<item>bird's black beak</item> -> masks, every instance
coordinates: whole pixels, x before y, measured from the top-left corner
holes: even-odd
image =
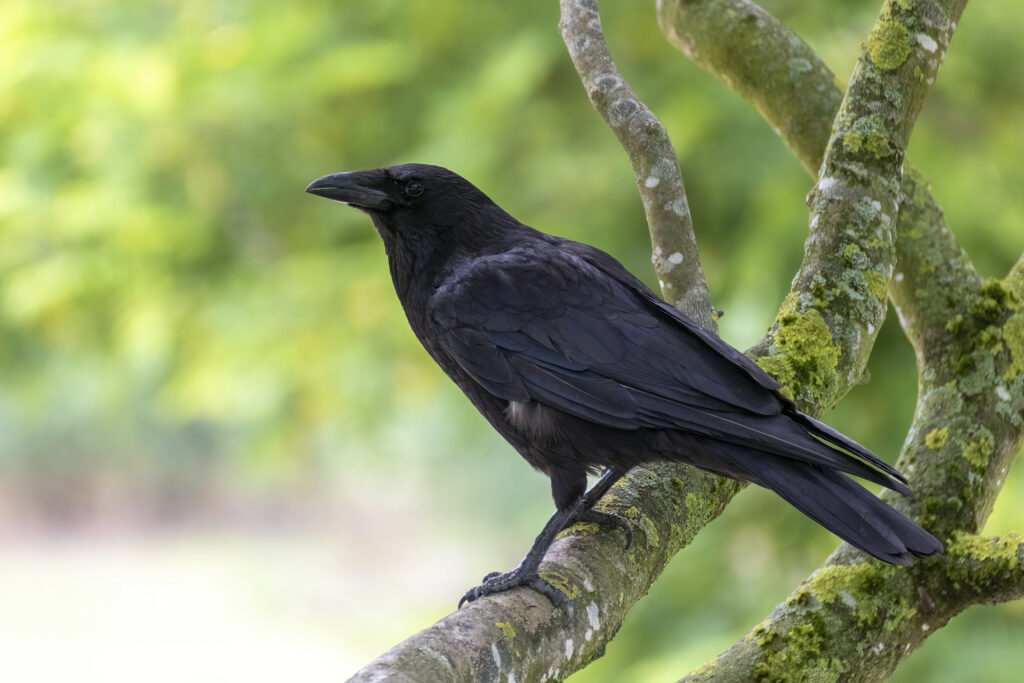
[[[379,210],[385,210],[392,207],[393,201],[386,192],[378,187],[382,180],[378,172],[366,171],[362,172],[347,172],[331,174],[317,179],[306,188],[306,192],[345,203],[362,209]]]

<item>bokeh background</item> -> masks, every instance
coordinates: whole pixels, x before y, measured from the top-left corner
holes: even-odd
[[[648,237],[626,157],[585,98],[557,33],[557,2],[175,0],[4,0],[0,13],[0,679],[11,681],[339,680],[409,634],[446,614],[485,572],[515,565],[552,508],[547,484],[497,437],[418,347],[391,290],[382,247],[364,215],[302,193],[306,183],[325,173],[415,161],[445,164],[470,178],[518,218],[540,229],[599,245],[651,283]],[[653,4],[605,0],[602,7],[612,50],[625,74],[674,136],[724,338],[744,349],[765,331],[800,260],[810,179],[752,109],[666,44],[656,25]],[[573,681],[671,681],[740,638],[826,556],[837,540],[770,494],[749,489],[679,557],[633,612],[605,656]],[[958,237],[985,275],[1003,275],[1024,247],[1024,42],[1024,5],[1011,0],[969,5],[913,138],[910,156],[930,180]],[[896,674],[897,681],[1017,681],[1024,666],[1024,603],[975,608],[928,641]],[[871,357],[871,383],[857,388],[826,419],[893,461],[910,422],[916,391],[912,352],[891,315]],[[775,0],[765,4],[811,42],[845,82],[878,8],[877,0],[825,4]],[[1024,531],[1024,473],[1010,475],[986,532]]]

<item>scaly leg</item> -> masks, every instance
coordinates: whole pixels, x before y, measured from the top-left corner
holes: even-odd
[[[522,585],[528,586],[548,597],[555,606],[564,607],[571,611],[571,605],[563,593],[540,577],[537,570],[545,554],[559,532],[579,521],[586,521],[615,526],[625,531],[627,548],[631,545],[632,531],[626,522],[619,515],[593,510],[593,505],[625,474],[607,469],[592,488],[574,499],[568,506],[557,510],[548,521],[526,556],[516,568],[506,573],[493,572],[485,576],[482,584],[468,591],[460,600],[459,607],[469,602]]]

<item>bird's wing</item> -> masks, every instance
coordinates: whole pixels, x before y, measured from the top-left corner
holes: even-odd
[[[472,377],[496,396],[510,400],[535,400],[596,422],[626,429],[677,426],[682,414],[657,416],[656,408],[711,407],[720,412],[737,411],[762,415],[775,415],[783,407],[773,390],[779,386],[759,369],[768,386],[755,381],[746,370],[672,318],[660,315],[642,296],[575,255],[558,250],[521,248],[474,261],[458,271],[433,297],[430,310],[446,340],[449,352]]]
[[[496,397],[510,401],[533,401],[600,425],[622,429],[670,428],[834,467],[887,484],[871,469],[814,439],[793,420],[776,417],[791,404],[777,393],[778,384],[747,358],[662,301],[631,276],[634,284],[589,258],[545,244],[534,248],[526,246],[475,260],[457,269],[430,299],[429,311],[448,353],[478,383]],[[857,455],[888,471],[893,469],[861,447]],[[627,274],[614,259],[592,249]]]

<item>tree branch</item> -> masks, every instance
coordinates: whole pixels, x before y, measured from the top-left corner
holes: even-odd
[[[858,677],[884,677],[923,639],[968,605],[1020,596],[1020,555],[1008,560],[963,531],[978,531],[987,517],[1022,438],[1021,416],[1024,412],[1024,320],[1021,308],[1023,265],[1019,262],[1003,282],[982,282],[944,222],[942,213],[920,176],[911,170],[902,180],[904,199],[898,221],[897,269],[890,293],[917,354],[921,382],[919,406],[899,463],[919,495],[915,502],[887,499],[947,539],[947,556],[919,564],[909,572],[864,561],[863,555],[845,544],[767,620],[738,644],[686,680],[703,680],[713,675],[743,678],[800,665],[801,673],[855,671]],[[817,112],[834,107],[841,92],[818,57],[785,26],[749,2],[740,13],[723,11],[734,2],[666,2],[660,3],[662,28],[674,43],[753,101],[809,169],[814,167],[826,144],[825,128],[801,117],[802,108]],[[974,592],[951,589],[986,574],[994,564],[1007,570]],[[955,17],[947,23],[926,3],[919,3],[935,26],[952,28]],[[930,42],[914,38],[927,53]],[[824,599],[815,598],[814,590],[824,591]],[[869,611],[882,607],[875,619]]]
[[[791,149],[812,176],[817,177],[831,133],[831,126],[844,95],[831,70],[803,40],[784,24],[753,2],[728,0],[664,0],[658,4],[659,25],[670,42],[753,104]],[[973,295],[981,288],[981,280],[946,225],[941,211],[920,174],[908,166],[902,180],[902,201],[896,229],[896,258],[898,265],[889,293],[911,342],[920,353],[927,349],[935,335],[943,335],[950,316],[945,301]],[[935,15],[929,21],[939,28],[950,26]],[[926,279],[941,286],[923,286]]]
[[[665,464],[635,469],[600,502],[600,508],[620,514],[632,526],[634,543],[625,553],[621,532],[598,531],[595,524],[578,524],[559,538],[546,555],[539,573],[568,596],[575,607],[570,614],[553,609],[547,598],[529,589],[518,589],[473,602],[389,650],[355,674],[351,681],[363,683],[391,681],[434,683],[489,680],[545,681],[562,679],[601,656],[635,602],[645,594],[672,556],[691,541],[699,530],[722,511],[724,504],[740,487],[739,483],[690,468],[691,472],[680,477],[679,468]]]
[[[924,22],[921,5],[904,8],[903,2],[887,1],[860,57],[833,124],[816,185],[808,195],[811,216],[803,263],[793,282],[792,291],[762,346],[767,344],[771,354],[759,363],[785,385],[800,405],[834,405],[863,370],[885,315],[887,294],[896,259],[893,229],[899,206],[904,154],[911,131],[952,31],[949,19],[944,24]],[[794,339],[818,329],[815,354],[793,353]],[[941,10],[955,22],[966,0],[947,0]],[[814,69],[813,62],[788,60],[789,70]],[[745,3],[750,16],[757,16],[757,7]],[[822,321],[827,325],[829,335],[825,337]]]
[[[750,680],[836,680],[846,673],[846,680],[884,680],[906,656],[963,609],[974,604],[1003,602],[1024,596],[1024,537],[986,538],[960,534],[947,546],[945,555],[907,569],[874,562],[824,566],[808,578],[771,615],[725,653],[681,680],[687,683]]]
[[[559,30],[591,104],[613,131],[629,158],[645,211],[653,248],[652,259],[664,298],[709,330],[717,330],[707,286],[701,265],[682,177],[671,140],[663,125],[634,92],[619,71],[606,45],[596,0],[560,0],[561,14]]]

